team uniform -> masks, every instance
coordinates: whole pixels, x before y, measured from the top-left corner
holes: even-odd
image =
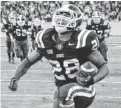
[[[35,50],[36,45],[35,40],[37,33],[42,30],[42,26],[41,25],[37,26],[33,25],[32,30],[31,41],[32,39],[32,49]]]
[[[87,23],[86,28],[88,30],[94,30],[98,35],[98,37],[100,45],[99,50],[103,56],[106,61],[107,61],[107,55],[108,47],[106,43],[104,35],[105,35],[105,31],[110,29],[110,26],[107,20],[103,20],[102,18],[99,24],[95,24],[93,20],[91,19],[89,19]],[[106,37],[109,37],[109,33],[108,36]]]
[[[17,24],[15,25],[17,26],[13,26],[13,29],[15,41],[14,42],[16,55],[19,59],[20,57],[22,61],[28,54],[29,46],[28,47],[27,33],[28,29],[32,26],[30,26],[26,23],[25,25],[21,27]]]
[[[95,89],[93,85],[95,83],[103,79],[108,73],[108,69],[105,61],[97,49],[99,46],[99,42],[97,34],[91,30],[81,30],[77,29],[81,26],[83,15],[79,8],[71,4],[68,4],[59,9],[55,12],[53,16],[52,21],[53,28],[48,28],[41,31],[37,33],[36,39],[37,47],[38,48],[29,55],[28,55],[18,67],[15,72],[14,76],[11,80],[9,86],[10,90],[15,91],[17,90],[17,82],[27,71],[30,67],[32,65],[43,58],[44,57],[49,61],[53,68],[53,71],[55,79],[55,83],[57,87],[57,91],[55,92],[54,99],[54,104],[53,108],[86,108],[91,105],[95,96]],[[98,73],[94,76],[87,74],[88,72],[90,73],[89,69],[84,68],[84,64],[88,61],[95,65],[98,69]],[[86,72],[82,72],[81,68]]]
[[[77,99],[78,100],[78,92],[84,97],[84,99],[88,100],[88,105],[87,103],[83,106],[89,106],[92,102],[94,98],[95,94],[95,88],[92,86],[85,88],[81,86],[77,83],[75,75],[80,65],[88,60],[88,56],[96,49],[97,49],[99,43],[96,35],[94,32],[85,30],[80,31],[76,32],[78,31],[73,32],[72,38],[70,40],[63,44],[58,43],[56,39],[57,35],[57,32],[52,28],[51,28],[38,33],[36,40],[38,47],[38,52],[40,53],[49,60],[50,64],[52,65],[55,78],[55,83],[58,88],[58,92],[55,93],[55,100],[59,98],[73,99]],[[68,94],[70,89],[70,94]],[[80,102],[80,106],[82,106],[81,104]],[[75,107],[78,108],[78,106]]]
[[[13,27],[13,24],[10,23],[8,20],[6,24],[4,24],[4,26],[6,30],[6,47],[7,47],[8,61],[10,64],[11,62],[14,63],[14,56],[15,56],[15,53],[14,53],[14,43],[12,42],[11,37],[12,36],[12,38],[15,38],[13,37],[12,27]],[[11,57],[11,56],[13,56]],[[12,54],[12,55],[11,55]],[[11,61],[12,60],[12,61]]]

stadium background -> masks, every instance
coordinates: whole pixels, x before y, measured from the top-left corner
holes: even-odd
[[[1,37],[0,35],[1,42],[0,46],[1,52],[1,98],[1,108],[48,108],[52,107],[53,99],[53,95],[55,88],[53,81],[53,75],[52,70],[47,60],[43,59],[43,63],[39,62],[32,66],[28,72],[19,82],[19,87],[18,91],[14,92],[10,91],[8,88],[8,84],[10,80],[14,73],[14,71],[16,67],[20,62],[16,57],[15,64],[9,64],[7,61],[7,57],[5,43],[5,32],[1,32]],[[121,67],[120,69],[121,61],[121,33],[120,26],[121,28],[121,23],[117,18],[115,19],[111,18],[110,20],[111,28],[112,26],[111,32],[111,36],[106,40],[109,48],[108,56],[109,60],[109,67],[110,73],[107,78],[106,78],[102,81],[96,84],[95,85],[97,93],[96,97],[93,103],[89,108],[120,108],[121,106]],[[44,27],[51,27],[51,22],[46,21],[46,18],[44,21]],[[83,28],[85,25],[85,23],[83,23]],[[2,24],[0,24],[2,29]],[[4,27],[2,30],[4,31]]]

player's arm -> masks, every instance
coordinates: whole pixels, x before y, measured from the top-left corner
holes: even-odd
[[[111,30],[111,26],[109,22],[107,21],[105,21],[104,26],[105,30],[104,31],[104,35],[102,35],[106,38],[108,38],[110,36]]]
[[[97,50],[99,46],[99,42],[97,38],[97,34],[93,32],[91,32],[87,38],[88,42],[88,44],[89,42],[91,47],[92,47],[89,52],[90,52],[87,57],[87,60],[94,64],[98,69],[98,71],[96,75],[85,82],[84,81],[85,84],[84,85],[88,86],[93,84],[96,83],[101,80],[107,76],[109,72],[108,68],[107,63],[104,59],[103,57],[98,50]]]
[[[17,82],[28,70],[31,66],[32,65],[38,61],[41,60],[41,59],[44,55],[45,51],[42,47],[41,49],[41,45],[38,45],[38,48],[34,51],[28,55],[29,56],[25,58],[16,69],[15,72],[14,76],[13,77],[10,82],[9,88],[11,89],[9,90],[16,91],[17,89]],[[38,35],[36,40],[37,42],[38,44],[39,42],[38,38],[39,40],[39,35]]]
[[[29,68],[35,63],[40,60],[43,56],[44,55],[41,55],[38,51],[34,51],[29,55],[27,55],[29,56],[25,58],[16,69],[15,72],[14,76],[13,77],[10,82],[9,86],[10,90],[15,91],[17,90],[17,83],[20,78],[25,74],[26,74]]]
[[[29,56],[25,58],[17,68],[15,71],[14,77],[18,80],[24,75],[31,66],[32,65],[39,61],[39,59],[40,61],[43,56],[44,55],[42,55],[38,52],[37,51],[33,51],[30,55],[27,55]]]
[[[93,83],[92,81],[93,84],[96,83],[101,80],[107,76],[109,72],[107,64],[108,63],[104,60],[103,56],[98,52],[100,51],[95,50],[88,56],[88,60],[92,62],[98,69],[98,70],[97,74],[93,77]]]

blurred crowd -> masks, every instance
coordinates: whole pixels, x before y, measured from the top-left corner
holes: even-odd
[[[65,4],[71,3],[77,5],[83,12],[85,16],[85,19],[91,17],[92,12],[96,10],[99,10],[102,14],[105,18],[105,16],[110,20],[121,21],[121,1],[2,1],[1,4],[1,19],[4,18],[6,18],[11,14],[16,16],[18,14],[24,14],[28,20],[32,20],[32,18],[37,17],[38,17],[42,20],[49,21],[51,21],[52,16],[55,10]]]

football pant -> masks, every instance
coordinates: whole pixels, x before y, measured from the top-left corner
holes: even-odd
[[[86,108],[91,105],[94,99],[95,95],[95,88],[93,86],[85,87],[80,86],[78,83],[70,83],[65,85],[64,85],[58,88],[59,89],[55,92],[54,101],[55,99],[54,103],[54,107],[52,108]]]

